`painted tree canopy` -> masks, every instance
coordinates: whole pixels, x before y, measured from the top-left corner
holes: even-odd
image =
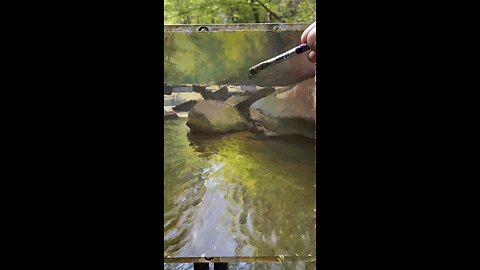
[[[316,1],[312,0],[166,0],[164,3],[164,24],[216,24],[239,23],[311,23],[315,21],[316,9]]]
[[[173,32],[165,31],[164,36],[164,82],[169,85],[182,84],[222,84],[245,85],[273,86],[288,85],[314,76],[314,65],[310,64],[306,57],[299,56],[274,66],[256,76],[255,80],[249,80],[248,75],[248,69],[258,63],[281,53],[298,45],[302,31],[284,31],[280,32],[250,31],[220,32]]]

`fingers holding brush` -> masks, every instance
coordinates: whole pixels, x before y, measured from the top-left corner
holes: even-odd
[[[305,29],[306,30],[302,33],[301,40],[302,43],[306,43],[307,41],[307,37],[311,30],[316,27],[316,22],[313,23]]]
[[[316,63],[316,22],[314,22],[304,31],[301,37],[301,42],[303,43],[307,43],[311,50],[311,52],[309,52],[308,58],[310,62],[315,63]]]

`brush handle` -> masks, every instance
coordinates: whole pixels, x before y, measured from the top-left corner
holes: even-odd
[[[300,45],[295,48],[296,53],[299,54],[300,54],[309,50],[310,50],[310,49],[307,43],[304,43]]]
[[[310,50],[309,46],[305,43],[304,43],[286,52],[260,63],[249,69],[249,77],[250,77],[255,74],[262,70],[266,69],[268,66],[282,62],[292,57]]]

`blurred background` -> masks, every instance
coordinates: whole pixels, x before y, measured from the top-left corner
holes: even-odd
[[[316,0],[164,0],[164,24],[219,24],[242,23],[311,23],[315,21],[316,7]]]

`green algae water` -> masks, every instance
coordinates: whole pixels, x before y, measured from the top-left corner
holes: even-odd
[[[316,227],[315,220],[316,214],[315,141],[298,137],[259,139],[249,132],[243,132],[219,136],[190,135],[185,119],[164,120],[164,257],[247,256],[316,256]]]

